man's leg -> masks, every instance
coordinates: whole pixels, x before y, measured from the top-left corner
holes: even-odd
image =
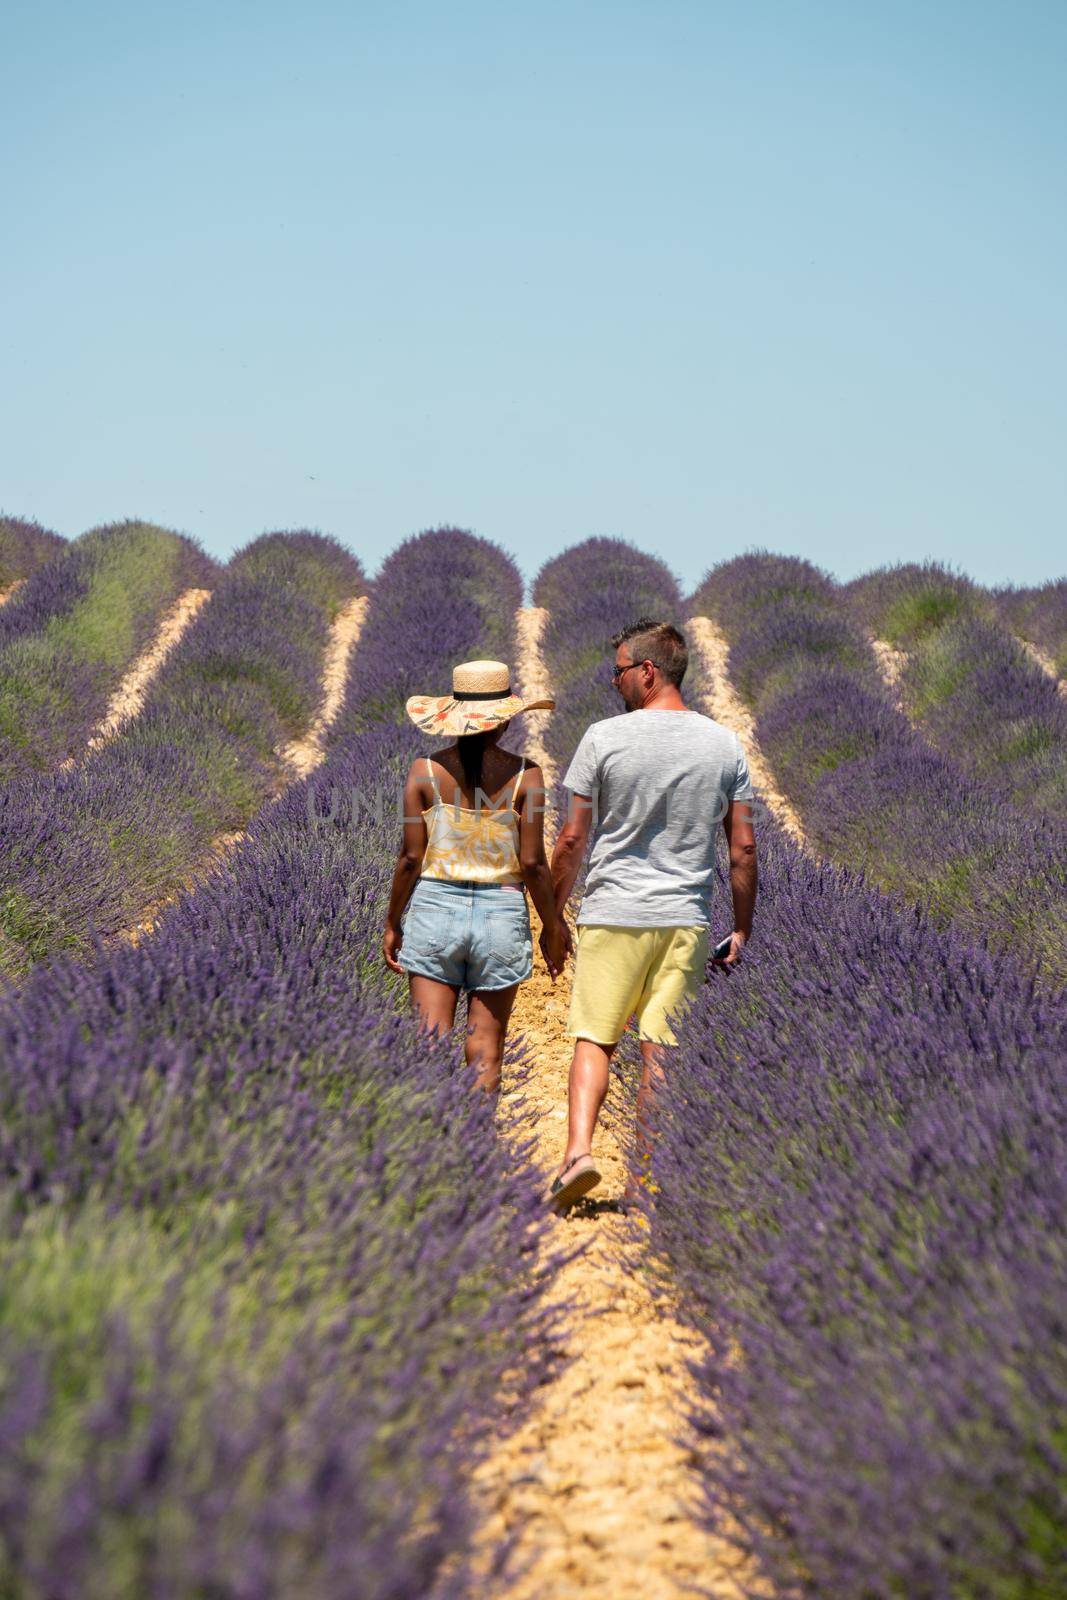
[[[597,1119],[608,1088],[610,1062],[618,1040],[643,988],[649,956],[648,931],[640,928],[593,925],[579,925],[567,1032],[576,1037],[569,1079],[568,1147],[557,1177],[576,1156],[590,1152]]]
[[[665,1070],[670,1060],[671,1046],[642,1038],[640,1045],[642,1060],[642,1071],[638,1089],[636,1113],[636,1132],[633,1167],[628,1177],[625,1198],[631,1202],[636,1199],[641,1179],[648,1175],[653,1141],[656,1100],[665,1078]]]
[[[638,1091],[634,1164],[626,1188],[627,1199],[634,1200],[641,1180],[648,1172],[655,1133],[656,1105],[677,1039],[670,1021],[691,1003],[705,981],[709,944],[707,928],[678,926],[656,930],[656,948],[648,970],[645,986],[636,1007],[642,1058],[642,1072]]]
[[[607,1093],[610,1063],[615,1046],[577,1037],[570,1069],[568,1102],[569,1108],[567,1149],[557,1177],[577,1155],[590,1152],[597,1119]]]

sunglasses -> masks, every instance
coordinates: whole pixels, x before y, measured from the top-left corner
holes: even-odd
[[[644,665],[644,660],[614,666],[611,675],[612,681],[617,684],[620,680],[622,675],[633,667]]]

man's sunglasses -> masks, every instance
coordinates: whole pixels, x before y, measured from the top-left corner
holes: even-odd
[[[611,675],[613,683],[618,683],[625,672],[633,667],[643,665],[644,660],[614,666]],[[655,664],[650,662],[649,664]]]

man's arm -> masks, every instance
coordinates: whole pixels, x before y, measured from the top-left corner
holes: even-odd
[[[737,964],[744,944],[751,934],[758,884],[756,846],[752,822],[752,808],[747,800],[731,802],[722,820],[729,850],[731,895],[733,904],[733,941],[731,949],[722,964],[729,967]]]
[[[552,855],[551,868],[557,911],[561,916],[575,884],[589,838],[593,806],[592,797],[571,792],[566,821],[557,836]]]
[[[592,825],[594,794],[598,794],[600,778],[594,731],[597,725],[593,723],[583,734],[562,781],[569,793],[568,813],[566,821],[557,836],[552,856],[551,869],[557,910],[561,917],[572,891],[584,856]],[[569,930],[564,919],[563,925],[569,938]]]

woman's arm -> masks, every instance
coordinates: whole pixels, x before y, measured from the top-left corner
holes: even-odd
[[[417,774],[417,763],[413,762],[406,779],[403,797],[403,835],[392,884],[383,943],[384,958],[391,971],[404,972],[397,959],[403,936],[400,920],[420,875],[428,838],[425,821],[421,814],[423,799],[420,780]]]
[[[519,852],[522,874],[542,924],[541,949],[553,980],[563,969],[568,947],[565,927],[557,911],[552,881],[544,849],[544,814],[547,799],[542,772],[538,765],[527,765],[515,796],[520,808]]]

